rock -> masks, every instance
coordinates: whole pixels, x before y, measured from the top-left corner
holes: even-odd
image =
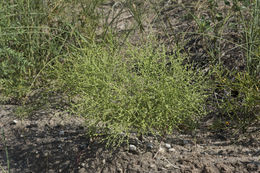
[[[129,147],[129,151],[136,152],[137,151],[137,147],[134,145],[130,144]]]
[[[149,168],[156,169],[156,165],[155,164],[151,164],[150,166],[149,164]]]
[[[62,149],[62,144],[59,144],[58,147],[60,149]]]
[[[44,157],[48,157],[49,153],[47,152],[45,152],[44,155]]]
[[[175,152],[177,151],[173,148],[171,148],[167,151],[171,152]]]
[[[147,149],[151,150],[152,148],[153,150],[153,144],[149,142],[148,144],[147,142]]]
[[[183,145],[186,145],[190,142],[188,140],[183,140]]]
[[[172,148],[171,147],[171,144],[165,143],[165,147],[168,149]]]
[[[59,136],[60,134],[61,136],[65,134],[65,132],[63,130],[59,132]]]

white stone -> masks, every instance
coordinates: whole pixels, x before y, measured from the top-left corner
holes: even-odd
[[[155,169],[156,167],[156,165],[154,164],[152,164],[148,167]]]
[[[129,150],[132,151],[136,151],[137,149],[138,148],[134,145],[130,144],[129,146]]]
[[[173,148],[171,148],[167,151],[172,152],[174,152],[177,151]]]
[[[60,135],[64,135],[66,133],[64,131],[60,131],[59,134]]]
[[[165,147],[168,149],[172,148],[171,147],[171,144],[165,143]]]

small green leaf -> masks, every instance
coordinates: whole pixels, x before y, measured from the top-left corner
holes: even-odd
[[[223,20],[223,17],[221,13],[217,13],[216,15],[216,19],[219,21]]]

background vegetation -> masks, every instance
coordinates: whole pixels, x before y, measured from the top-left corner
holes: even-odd
[[[231,126],[244,129],[259,120],[259,78],[260,62],[259,54],[260,50],[259,39],[260,32],[259,25],[259,1],[231,0],[203,0],[193,4],[194,12],[184,17],[195,23],[194,31],[180,32],[174,40],[176,44],[170,45],[164,40],[157,36],[161,33],[152,31],[153,22],[147,23],[150,14],[154,16],[154,21],[159,19],[163,8],[157,8],[165,1],[116,1],[110,9],[105,7],[111,1],[99,0],[54,1],[34,0],[21,0],[17,1],[0,1],[0,89],[2,102],[9,102],[21,105],[17,112],[21,115],[29,109],[25,109],[30,102],[38,102],[31,94],[36,91],[40,91],[41,104],[48,104],[46,98],[59,94],[69,101],[69,109],[75,114],[84,117],[90,129],[91,135],[107,134],[110,144],[118,144],[118,138],[123,139],[134,131],[141,135],[150,132],[163,134],[170,133],[175,129],[184,130],[193,129],[202,116],[214,110],[217,117],[222,121],[228,121]],[[197,59],[192,56],[192,49],[187,49],[188,39],[201,40],[200,44],[206,56],[206,60]],[[164,35],[173,34],[174,29],[167,25]],[[132,21],[125,25],[120,24],[122,19],[126,19],[129,14]]]

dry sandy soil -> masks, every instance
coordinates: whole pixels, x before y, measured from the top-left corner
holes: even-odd
[[[1,135],[0,152],[0,165],[7,171],[7,162],[4,143],[7,145],[10,164],[11,172],[17,173],[19,172],[24,173],[31,172],[35,173],[44,172],[115,172],[198,172],[212,173],[223,172],[260,172],[260,126],[250,128],[242,135],[237,133],[231,134],[224,131],[215,132],[208,130],[206,124],[210,125],[212,119],[205,120],[205,125],[195,132],[190,134],[184,134],[176,133],[162,138],[154,136],[145,136],[141,139],[132,134],[129,145],[122,145],[116,150],[111,150],[105,147],[105,143],[99,143],[98,140],[88,138],[85,134],[83,120],[77,117],[68,116],[68,114],[53,110],[36,112],[29,118],[22,120],[18,119],[13,112],[17,105],[0,105],[0,127],[4,129],[5,141]]]

